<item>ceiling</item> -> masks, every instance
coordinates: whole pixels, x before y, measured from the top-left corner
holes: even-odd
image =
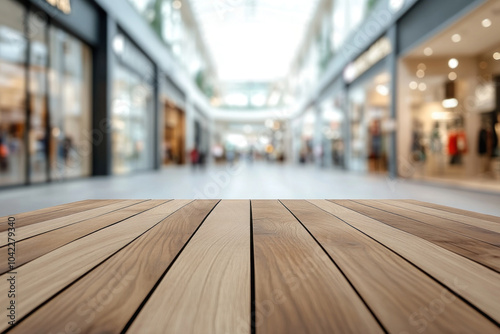
[[[228,82],[271,82],[284,78],[288,72],[313,16],[319,0],[189,0],[204,41],[213,60],[219,81],[223,83]]]
[[[432,57],[458,57],[477,56],[498,47],[500,52],[500,36],[499,32],[500,26],[500,1],[496,0],[489,0],[464,18],[453,24],[435,37],[421,45],[407,55],[410,57],[419,58],[424,57],[426,48],[432,48]],[[460,42],[454,42],[451,38],[456,34],[460,35]],[[485,28],[482,23],[486,19],[490,20],[491,25]]]

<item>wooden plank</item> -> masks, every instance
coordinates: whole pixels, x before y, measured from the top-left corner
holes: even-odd
[[[395,212],[397,211],[400,215],[415,220],[417,222],[437,227],[456,233],[481,241],[482,241],[494,246],[500,246],[500,235],[496,233],[473,226],[450,220],[434,216],[434,215],[422,213],[392,205],[388,201],[357,200],[358,203],[365,204],[371,206],[389,208],[388,211]]]
[[[222,201],[209,216],[187,245],[130,327],[127,333],[250,333],[251,308],[250,245],[250,203],[247,199],[239,201]]]
[[[463,332],[499,333],[497,326],[466,303],[459,299],[417,268],[379,243],[368,237],[336,217],[305,201],[288,200],[282,202],[310,232],[330,255],[387,330],[391,333],[454,333],[458,327]]]
[[[165,202],[164,200],[147,201],[132,205],[119,210],[108,213],[101,216],[86,220],[38,235],[34,237],[26,239],[16,243],[16,266],[17,268],[64,245],[98,230],[109,226],[159,205]],[[10,270],[8,262],[4,261],[0,263],[0,275]],[[7,254],[8,246],[2,246],[0,252]]]
[[[18,227],[26,226],[48,220],[65,216],[95,208],[119,202],[123,200],[85,200],[83,201],[75,202],[42,209],[25,213],[13,215],[16,219],[16,226]],[[0,218],[0,232],[6,231],[8,227],[8,216]]]
[[[421,222],[405,217],[404,209],[398,208],[378,202],[371,205],[369,204],[373,202],[361,202],[345,200],[336,200],[335,203],[370,217],[386,224],[404,231],[424,239],[448,250],[482,264],[498,272],[500,271],[500,248],[489,244],[440,227],[427,224],[425,221]]]
[[[105,206],[66,216],[23,227],[16,227],[16,241],[18,242],[25,239],[63,227],[94,218],[114,211],[119,210],[134,204],[140,203],[143,200],[126,200],[113,204],[107,205]],[[0,246],[3,246],[7,244],[7,231],[0,233]]]
[[[415,200],[401,200],[404,202],[422,206],[435,209],[454,213],[459,214],[465,216],[476,218],[493,222],[500,223],[500,217],[475,212],[456,208],[426,202]]]
[[[255,293],[255,324],[257,333],[383,333],[383,331],[376,320],[348,282],[323,250],[295,218],[277,201],[252,201],[253,230],[254,235]]]
[[[500,322],[500,275],[485,267],[418,237],[403,231],[399,230],[337,204],[324,200],[311,200],[310,202],[339,218],[388,247],[418,267],[481,310],[497,322]]]
[[[21,319],[34,309],[81,276],[160,222],[172,213],[192,201],[189,200],[178,200],[168,202],[155,208],[85,237],[72,242],[28,263],[17,269],[17,275],[22,282],[17,297],[17,319]],[[7,273],[0,276],[0,291],[8,291]],[[0,331],[6,330],[8,324],[4,320],[0,325]],[[0,294],[0,301],[6,303],[7,294]]]
[[[402,208],[415,211],[422,214],[432,215],[436,217],[453,221],[461,224],[457,224],[457,227],[460,227],[464,233],[469,233],[470,227],[479,228],[486,231],[495,232],[495,237],[500,241],[500,224],[493,222],[476,218],[463,216],[455,213],[438,210],[400,201],[394,200],[386,200],[382,202]]]
[[[177,255],[208,214],[218,202],[214,200],[194,202],[183,207],[134,241],[42,307],[13,329],[10,333],[66,333],[68,327],[73,328],[72,333],[120,333]],[[167,301],[168,305],[162,312],[180,306]],[[189,275],[181,279],[190,279]]]

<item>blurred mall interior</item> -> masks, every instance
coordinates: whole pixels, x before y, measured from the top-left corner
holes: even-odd
[[[166,198],[207,197],[244,198],[415,198],[500,215],[500,1],[492,0],[39,0],[0,0],[0,209],[22,211],[87,197],[162,197]],[[207,190],[222,173],[236,182],[216,182],[221,191]]]

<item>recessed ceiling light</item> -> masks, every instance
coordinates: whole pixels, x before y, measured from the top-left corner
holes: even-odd
[[[421,70],[425,71],[427,68],[425,64],[424,63],[420,63],[417,67],[420,71]]]
[[[426,47],[424,50],[424,55],[427,56],[431,56],[433,53],[433,49],[429,47]]]
[[[177,0],[174,0],[172,3],[172,7],[175,9],[179,9],[183,6],[182,5],[181,1]]]
[[[451,58],[448,63],[448,66],[452,69],[454,69],[458,67],[459,63],[459,61],[455,58]]]
[[[492,21],[490,19],[486,18],[483,20],[482,21],[482,26],[486,28],[490,27],[492,25]]]
[[[493,54],[493,58],[496,60],[500,60],[500,52],[496,52]]]
[[[424,78],[425,74],[425,73],[424,71],[420,69],[420,71],[419,69],[416,73],[416,76],[419,78]]]
[[[410,89],[415,90],[418,88],[418,83],[414,81],[411,81],[409,85]]]
[[[453,81],[457,79],[457,74],[454,72],[450,72],[448,76],[449,80]]]
[[[453,34],[451,38],[453,42],[457,43],[461,41],[462,39],[461,35],[459,34]]]
[[[427,89],[427,85],[425,83],[421,83],[418,85],[418,89],[423,92],[424,91]]]

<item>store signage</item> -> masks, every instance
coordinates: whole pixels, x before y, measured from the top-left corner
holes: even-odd
[[[347,66],[344,71],[344,79],[347,83],[351,83],[377,63],[392,52],[392,45],[388,37],[383,37],[376,42],[364,53],[354,61]]]
[[[68,14],[72,13],[71,12],[71,0],[45,0],[47,3],[63,12],[63,13]]]

